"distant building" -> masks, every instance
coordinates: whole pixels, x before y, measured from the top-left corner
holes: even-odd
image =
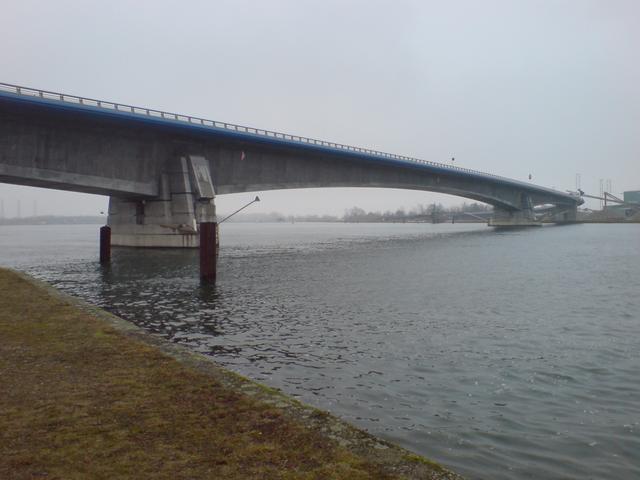
[[[621,220],[628,219],[635,216],[640,210],[640,191],[627,191],[622,193],[625,204],[610,204],[604,207],[603,212],[608,220]],[[633,204],[637,204],[638,206],[633,206]]]
[[[640,212],[640,191],[627,191],[622,193],[625,204],[613,204],[604,207],[604,211],[608,219],[619,219],[617,220],[627,219],[634,217]],[[636,203],[639,206],[631,206]]]
[[[637,191],[625,191],[623,194],[623,199],[625,203],[636,203],[640,204],[640,190],[635,190]]]
[[[628,218],[634,215],[637,209],[634,207],[630,208],[624,205],[612,204],[614,205],[608,205],[603,208],[603,212],[605,213],[607,219],[623,219]]]

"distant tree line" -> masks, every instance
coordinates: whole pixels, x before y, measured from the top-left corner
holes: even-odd
[[[342,217],[330,215],[284,215],[276,212],[266,213],[245,213],[229,219],[230,222],[286,222],[290,223],[303,222],[347,222],[351,223],[360,222],[425,222],[438,223],[451,220],[452,216],[455,217],[455,221],[478,221],[474,217],[465,215],[465,213],[480,214],[491,212],[493,207],[485,204],[466,202],[460,205],[451,207],[445,207],[440,203],[420,204],[408,210],[401,208],[394,211],[372,211],[368,212],[357,206],[347,209]]]
[[[408,210],[401,208],[394,211],[367,211],[357,206],[347,209],[342,217],[331,215],[285,215],[276,212],[266,213],[256,213],[248,212],[230,218],[228,222],[286,222],[290,223],[303,222],[347,222],[351,223],[360,222],[427,222],[438,223],[451,220],[452,216],[458,221],[474,221],[473,217],[463,213],[480,214],[492,212],[492,207],[488,205],[474,202],[451,207],[445,207],[440,203],[420,204]],[[106,224],[106,216],[33,216],[31,217],[0,218],[0,225],[32,225],[69,224]]]
[[[450,220],[452,216],[464,219],[464,213],[470,213],[474,214],[492,212],[492,207],[488,205],[475,202],[470,204],[465,202],[461,205],[452,207],[445,207],[440,203],[434,203],[426,205],[420,204],[408,211],[403,208],[392,211],[379,212],[381,211],[368,212],[358,207],[353,207],[346,210],[342,220],[345,222],[396,222],[419,221],[430,221],[434,223],[438,223]]]
[[[0,225],[64,225],[87,224],[105,224],[107,219],[106,216],[65,216],[43,215],[41,216],[18,217],[8,218],[0,218]]]

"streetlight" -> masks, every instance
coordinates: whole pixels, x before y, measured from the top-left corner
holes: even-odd
[[[256,196],[255,199],[250,202],[234,212],[227,216],[219,222],[217,223],[220,224],[227,220],[231,217],[238,213],[252,204],[256,202],[259,202],[260,200],[259,196]]]

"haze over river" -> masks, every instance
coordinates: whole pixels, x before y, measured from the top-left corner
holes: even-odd
[[[587,225],[555,226],[500,232],[479,224],[225,224],[221,226],[219,281],[215,288],[199,287],[197,251],[114,249],[110,270],[98,266],[98,226],[0,226],[0,265],[21,269],[163,336],[214,357],[221,364],[334,413],[363,428],[445,464],[470,479],[640,479],[640,225]]]

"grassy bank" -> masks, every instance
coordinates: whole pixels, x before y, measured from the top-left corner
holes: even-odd
[[[323,413],[300,405],[277,393],[219,369],[208,360],[196,359],[194,354],[174,353],[179,347],[158,348],[159,340],[148,340],[135,329],[129,330],[107,314],[88,311],[75,301],[9,271],[0,269],[0,479],[152,478],[157,479],[272,479],[457,478],[439,467],[398,448],[377,441]]]

